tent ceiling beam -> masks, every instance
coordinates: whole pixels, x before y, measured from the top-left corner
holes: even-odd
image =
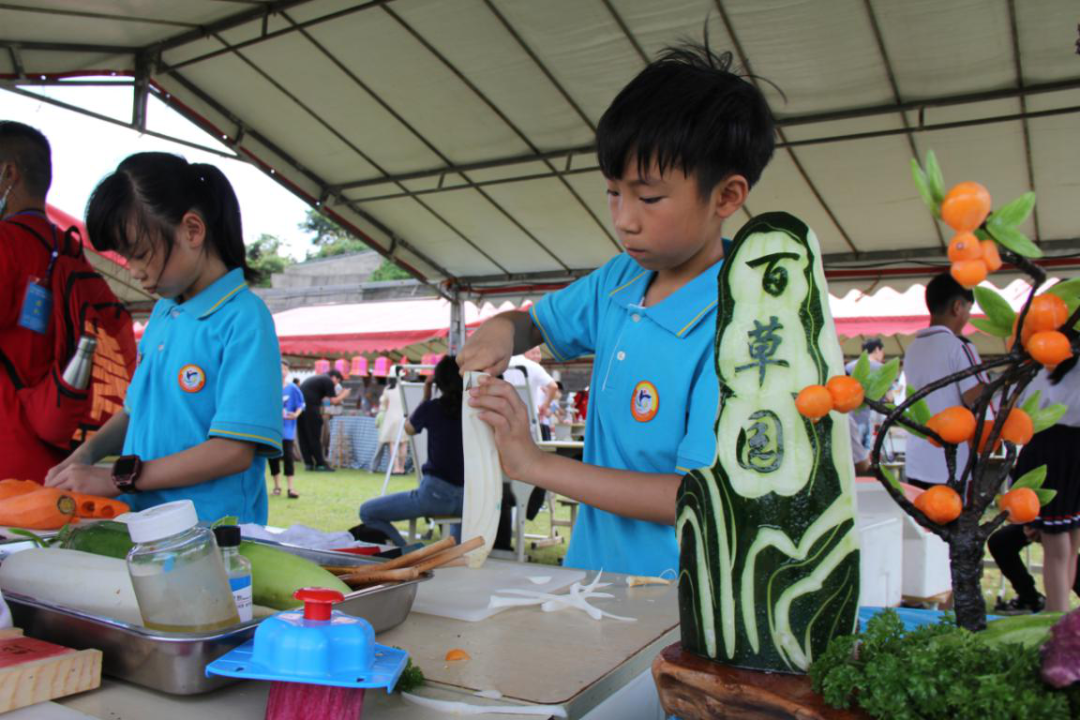
[[[1039,111],[1033,111],[942,123],[859,133],[853,133],[777,143],[777,148],[818,145],[953,129],[1080,113],[1080,105]],[[449,167],[353,182],[345,185],[335,186],[334,190],[375,186],[417,179],[437,178],[450,174],[460,173],[459,166]],[[510,176],[480,183],[475,185],[496,185],[597,171],[596,166],[574,169],[533,172],[518,176]],[[392,193],[359,199],[360,203],[441,192],[469,187],[469,182],[446,187],[414,191],[404,190],[400,193]],[[525,163],[536,159],[527,155],[501,160],[493,160],[476,164],[488,167],[502,167]],[[557,157],[570,157],[595,152],[595,145],[560,151],[553,151],[547,154]]]
[[[483,0],[484,4],[500,23],[508,33],[544,75],[555,89],[575,112],[590,131],[594,135],[597,127],[577,102],[556,78],[549,68],[544,64],[536,53],[525,41],[513,26],[495,6],[492,0]]]
[[[388,6],[383,6],[383,11],[393,19],[449,71],[453,74],[511,130],[531,152],[534,160],[541,159],[551,172],[546,177],[554,175],[580,206],[593,220],[615,247],[621,249],[618,242],[612,234],[604,220],[597,216],[593,209],[580,194],[565,178],[558,174],[557,167],[552,163],[550,158],[543,158],[540,150],[516,124],[484,93],[473,82],[427,39]],[[466,177],[467,186],[476,188],[482,186]],[[463,176],[467,170],[458,170]],[[453,164],[446,160],[448,166]]]
[[[874,39],[883,63],[894,102],[898,105],[902,102],[899,86],[894,68],[886,47],[878,19],[873,7],[871,0],[863,0],[864,7],[870,23]],[[907,132],[906,139],[912,158],[921,163],[921,159],[913,133]],[[942,249],[947,247],[945,237],[939,224],[933,223],[934,229]],[[904,129],[910,130],[910,124],[906,113],[899,113],[899,119]]]
[[[12,81],[0,80],[0,87],[7,91],[26,97],[111,124],[130,129],[138,129],[131,123],[125,122],[109,116],[101,114],[43,95],[26,90]],[[147,135],[183,145],[195,149],[229,159],[238,159],[236,155],[163,133],[144,129],[138,131]],[[131,83],[125,83],[120,86],[127,86]],[[114,87],[117,83],[109,83]]]
[[[16,41],[0,39],[0,47],[34,51],[51,52],[94,53],[117,55],[129,54],[133,56],[143,48],[132,46],[107,45],[60,42]]]
[[[169,72],[170,76],[192,94],[234,124],[237,128],[268,149],[287,164],[289,168],[297,172],[319,188],[321,197],[330,196],[329,186],[322,178],[306,168],[270,139],[253,130],[230,110],[178,72]],[[428,281],[423,274],[392,254],[390,249],[384,247],[347,220],[335,214],[333,218],[373,249],[407,271],[418,280]],[[422,252],[405,241],[355,204],[347,203],[349,209],[379,229],[444,276],[451,277],[450,273]],[[245,156],[250,156],[258,167],[287,189],[315,208],[323,202],[305,193],[287,179],[238,145]],[[221,130],[199,115],[180,103],[171,102],[171,96],[164,99],[171,107],[210,134],[219,138],[222,134]]]
[[[303,111],[362,159],[381,173],[387,174],[385,169],[350,140],[338,129],[286,88],[276,79],[248,57],[242,50],[236,50],[235,55],[291,102]],[[441,222],[464,242],[498,268],[505,269],[503,265],[497,261],[431,207],[418,198],[413,199]],[[315,180],[320,188],[320,204],[329,196],[329,190],[326,182],[319,178]],[[357,235],[365,242],[378,250],[381,246],[367,235]],[[392,256],[389,249],[383,249],[382,254],[400,264],[400,260]],[[346,199],[345,204],[355,212],[360,212],[353,202]],[[394,233],[377,222],[377,225],[389,236],[393,237]],[[437,264],[430,263],[444,275],[450,275]],[[379,96],[369,92],[372,98],[381,103]],[[216,37],[222,44],[228,46],[227,42],[221,37]],[[426,279],[421,274],[417,274],[418,279]],[[361,82],[360,88],[367,89]],[[441,157],[445,157],[433,149]],[[370,216],[366,216],[370,220],[374,220]],[[310,174],[313,179],[315,174]]]
[[[791,145],[787,140],[783,127],[778,125],[775,130],[780,141],[776,149],[784,148],[797,172],[821,208],[829,218],[839,234],[851,250],[857,253],[858,249],[838,217],[826,201],[824,196],[810,176]],[[760,81],[754,74],[749,59],[737,34],[730,17],[723,4],[722,0],[715,0],[715,4],[740,62],[745,70],[749,81],[760,90]]]
[[[177,35],[154,45],[155,49],[159,51],[165,51],[177,48],[187,44],[205,39],[209,35],[223,32],[262,18],[288,10],[313,1],[314,0],[276,0],[271,2],[259,3],[255,7],[211,23],[200,25],[194,30]],[[266,40],[278,34],[263,35],[258,41]],[[353,11],[364,9],[365,5],[349,9]],[[318,21],[325,21],[321,17]],[[387,0],[377,0],[381,2]]]
[[[1022,88],[1024,84],[1023,68],[1016,11],[1015,0],[1008,0],[1009,25],[1011,46],[1017,86]],[[1030,128],[1026,115],[1021,121],[1026,170],[1030,191],[1035,192],[1035,170],[1032,152]],[[1035,207],[1031,216],[1034,229],[1034,239],[1038,244],[1041,234],[1039,216],[1039,208]],[[1027,99],[1022,94],[1019,99],[1021,113],[1027,114]]]
[[[32,7],[7,3],[0,3],[0,10],[33,14],[53,15],[95,20],[104,20],[120,22],[132,22],[152,25],[167,26],[189,29],[198,28],[197,24],[185,22],[155,18],[139,17],[126,14],[107,13],[44,7]]]
[[[643,67],[648,65],[650,58],[631,31],[610,0],[602,0],[602,3],[609,13],[614,21],[635,51],[641,60]]]

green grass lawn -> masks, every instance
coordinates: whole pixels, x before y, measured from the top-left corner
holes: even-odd
[[[283,479],[282,495],[269,497],[269,525],[285,528],[297,523],[325,531],[343,531],[359,523],[358,509],[365,500],[380,496],[385,475],[362,471],[340,469],[333,473],[308,472],[299,464],[293,486],[300,499],[286,499]],[[532,535],[549,537],[551,513],[545,507],[533,521],[526,523],[527,555],[531,561],[549,564],[560,564],[565,554],[569,535],[569,528],[559,527],[558,532],[565,540],[559,544],[534,549]],[[387,492],[392,493],[414,489],[417,485],[416,475],[391,476]],[[569,509],[556,503],[556,519],[570,520]],[[395,523],[404,534],[408,526],[407,522]],[[268,493],[273,487],[268,474],[267,479]],[[426,524],[422,519],[419,526],[426,532]]]

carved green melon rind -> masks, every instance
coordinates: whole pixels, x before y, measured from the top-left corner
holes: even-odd
[[[843,362],[828,304],[828,296],[816,238],[802,221],[781,212],[757,216],[738,233],[720,277],[715,360],[721,400],[716,423],[717,457],[713,467],[687,473],[680,488],[676,528],[680,543],[680,605],[683,648],[724,663],[762,670],[802,672],[835,635],[853,631],[857,615],[859,566],[848,417],[832,413],[814,424],[796,412],[793,399],[801,388],[843,373]]]

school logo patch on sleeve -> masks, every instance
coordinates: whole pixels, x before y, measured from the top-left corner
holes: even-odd
[[[634,388],[631,404],[631,411],[634,419],[640,422],[647,422],[653,419],[658,411],[659,399],[656,387],[648,381],[641,381]]]
[[[206,380],[205,373],[202,368],[194,364],[186,364],[181,369],[178,375],[178,379],[180,386],[185,392],[194,393],[198,392],[204,387]]]

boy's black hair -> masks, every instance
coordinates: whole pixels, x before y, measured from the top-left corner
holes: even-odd
[[[341,372],[336,369],[332,369],[328,371],[327,375],[335,378],[340,381],[344,381],[344,378]]]
[[[166,264],[173,248],[172,237],[186,212],[196,212],[202,217],[207,229],[207,241],[228,269],[241,268],[247,281],[257,280],[257,273],[247,266],[239,204],[231,184],[219,169],[209,164],[191,163],[177,155],[159,152],[133,154],[120,163],[116,171],[100,182],[91,195],[86,212],[86,226],[92,243],[98,251],[111,250],[130,256],[135,241],[148,239],[154,252],[164,247]]]
[[[874,337],[875,338],[870,338],[865,341],[862,346],[862,350],[867,353],[871,353],[884,348],[884,343],[880,338]]]
[[[972,291],[964,288],[953,278],[949,272],[943,272],[932,279],[927,285],[925,297],[926,305],[931,315],[940,315],[948,312],[953,302],[958,299],[963,299],[970,303],[974,303],[974,295]]]
[[[44,134],[32,127],[15,121],[0,121],[0,162],[10,162],[18,166],[23,178],[23,183],[28,194],[35,198],[44,198],[50,189],[52,176],[50,144]]]
[[[702,197],[706,198],[718,184],[731,174],[743,175],[751,187],[755,185],[772,156],[775,145],[775,123],[765,98],[757,87],[729,70],[732,60],[731,53],[714,54],[706,45],[688,43],[664,51],[620,91],[600,120],[597,131],[598,161],[606,178],[616,179],[625,177],[627,162],[635,156],[638,173],[644,177],[654,161],[662,174],[672,167],[695,177]]]

